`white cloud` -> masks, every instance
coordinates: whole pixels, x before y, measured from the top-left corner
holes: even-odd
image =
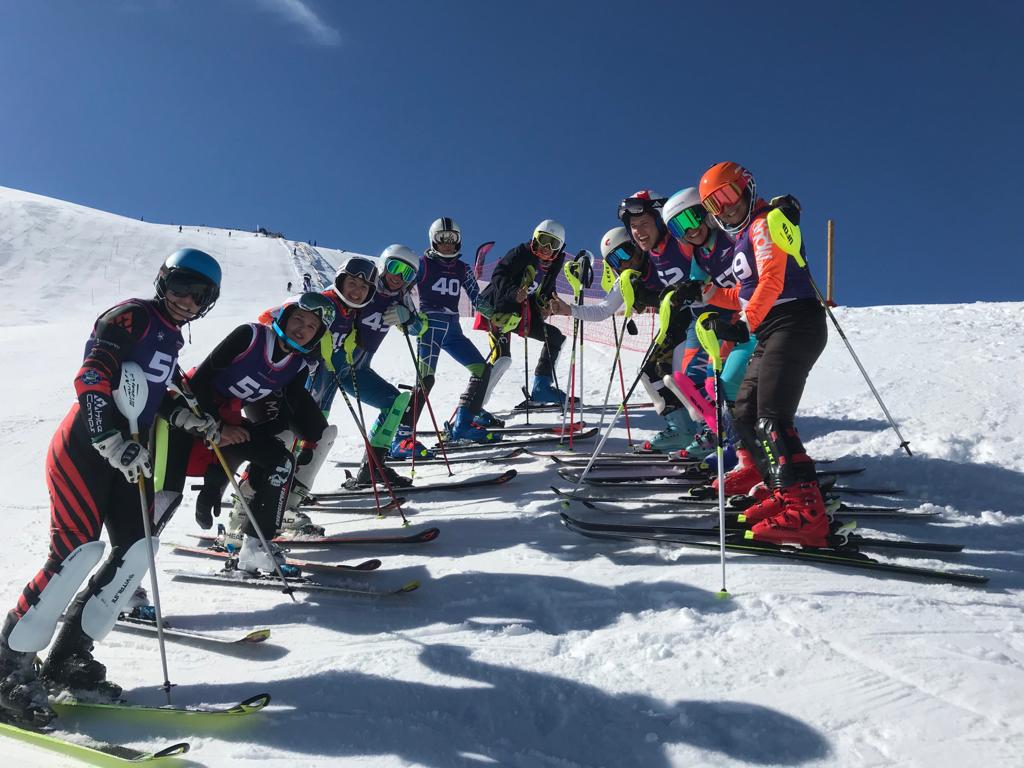
[[[341,36],[340,32],[320,19],[314,11],[302,0],[261,0],[262,5],[269,10],[277,13],[309,34],[315,43],[325,46],[336,46],[341,44]]]

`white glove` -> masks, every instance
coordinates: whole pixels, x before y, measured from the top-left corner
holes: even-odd
[[[136,484],[141,476],[152,477],[152,467],[148,450],[141,444],[118,433],[115,433],[102,440],[93,442],[93,447],[115,468],[122,472],[129,484]]]
[[[403,305],[399,304],[393,304],[384,311],[382,319],[386,325],[393,326],[402,326],[409,322],[411,318],[411,313],[409,309]]]
[[[200,416],[194,415],[188,407],[180,407],[171,413],[169,420],[170,424],[194,435],[203,438],[211,443],[218,444],[220,439],[221,423],[214,417],[205,413]]]

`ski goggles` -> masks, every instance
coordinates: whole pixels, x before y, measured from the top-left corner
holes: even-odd
[[[186,270],[171,270],[165,278],[164,286],[166,291],[181,297],[190,296],[196,304],[201,307],[205,306],[216,299],[220,290],[208,279]]]
[[[670,233],[676,238],[681,240],[688,230],[695,229],[699,227],[703,222],[707,212],[705,208],[701,206],[695,206],[681,211],[666,222],[666,225]]]
[[[446,231],[440,231],[435,234],[433,239],[433,243],[440,244],[459,245],[461,241],[461,237],[458,232],[444,230]]]
[[[746,189],[746,185],[741,185],[734,182],[730,182],[715,190],[702,200],[702,204],[711,214],[716,216],[720,215],[724,208],[732,206],[736,204],[741,200]]]
[[[397,259],[390,259],[385,262],[384,269],[385,273],[399,276],[406,282],[410,282],[415,279],[418,272],[418,268]]]
[[[641,215],[646,214],[657,215],[657,211],[660,207],[660,201],[656,201],[644,198],[626,198],[619,204],[618,215],[619,220],[625,222],[626,215]]]
[[[334,322],[336,315],[336,311],[332,302],[325,295],[318,293],[308,292],[301,295],[295,304],[295,306],[318,316],[324,327],[328,327]]]
[[[623,264],[635,256],[638,252],[636,246],[631,244],[625,244],[616,248],[604,257],[605,262],[613,269],[617,272],[621,271]]]
[[[351,258],[345,266],[343,274],[359,278],[372,285],[376,282],[377,276],[377,270],[375,262],[369,260],[364,258]]]
[[[545,248],[549,249],[553,254],[562,248],[563,242],[557,237],[545,232],[537,232],[534,237],[534,241],[538,249]]]

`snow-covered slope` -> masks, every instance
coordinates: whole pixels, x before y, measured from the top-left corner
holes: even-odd
[[[721,576],[716,553],[599,542],[577,537],[561,528],[548,486],[558,478],[540,459],[513,463],[521,475],[498,491],[415,498],[410,520],[441,527],[440,539],[420,548],[313,551],[309,559],[382,557],[385,566],[358,581],[385,586],[421,578],[419,592],[378,602],[327,597],[290,602],[283,595],[160,580],[165,612],[178,626],[230,634],[261,625],[273,628],[272,640],[245,657],[174,644],[167,646],[176,703],[227,703],[264,690],[274,695],[273,710],[227,728],[186,721],[78,716],[65,719],[67,731],[151,746],[188,738],[195,763],[210,766],[641,766],[748,765],[942,766],[1019,764],[1024,742],[1024,619],[1020,611],[1024,440],[1018,383],[1024,379],[1019,327],[1022,304],[842,308],[836,313],[916,454],[904,456],[836,333],[808,383],[800,425],[813,455],[868,469],[849,484],[900,486],[907,508],[942,511],[932,522],[860,521],[884,534],[967,544],[963,555],[897,561],[988,574],[986,589],[903,581],[850,571],[736,556],[728,557],[729,601],[715,599]],[[6,539],[0,572],[0,598],[9,606],[45,559],[48,509],[42,470],[46,444],[72,398],[71,383],[91,321],[105,307],[129,295],[149,295],[158,263],[180,245],[204,248],[223,261],[224,296],[210,316],[195,323],[184,362],[197,363],[231,328],[285,297],[295,244],[244,233],[144,223],[16,191],[0,188],[0,342],[4,351],[0,461]],[[161,675],[155,642],[115,631],[96,652],[133,700],[159,703]],[[403,340],[394,333],[377,356],[378,370],[395,382],[412,383],[412,366]],[[464,371],[444,357],[433,404],[440,419],[450,413],[466,380]],[[587,352],[586,400],[601,398],[612,350],[594,344]],[[401,530],[393,518],[320,515],[331,532]],[[0,751],[18,766],[71,763],[0,737]],[[355,432],[341,403],[332,415],[344,434],[333,457],[351,464],[358,460]],[[190,495],[163,538],[183,543],[195,529]],[[490,405],[496,410],[517,400],[522,368],[517,361]],[[160,568],[216,568],[163,551]],[[632,428],[646,435],[658,426],[653,414],[637,413]],[[342,468],[330,465],[318,485],[332,488],[342,480]],[[441,479],[444,469],[423,467],[417,480]],[[622,450],[626,430],[616,429],[607,448]],[[455,468],[459,476],[498,470],[473,465]],[[628,354],[626,371],[635,370],[638,355]],[[329,262],[339,253],[319,248]]]

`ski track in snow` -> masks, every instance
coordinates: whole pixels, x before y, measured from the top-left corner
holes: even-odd
[[[338,581],[384,587],[420,578],[423,587],[413,594],[377,599],[306,596],[297,605],[275,592],[197,586],[161,578],[165,615],[179,627],[234,636],[263,625],[273,629],[267,644],[218,654],[198,645],[167,645],[176,703],[231,703],[265,690],[274,696],[270,711],[224,725],[77,714],[64,718],[65,732],[152,748],[187,739],[194,748],[184,765],[518,767],[743,765],[940,766],[1019,764],[1024,742],[1024,620],[1020,606],[1024,544],[1024,417],[1017,406],[1024,365],[1019,330],[1022,304],[837,308],[844,329],[916,454],[906,457],[835,332],[808,383],[798,424],[813,456],[867,469],[843,484],[898,486],[903,498],[855,497],[853,502],[942,511],[929,522],[864,518],[860,526],[880,535],[965,543],[964,554],[943,557],[879,555],[882,560],[988,574],[986,589],[897,580],[862,572],[729,555],[727,580],[733,598],[719,601],[718,553],[651,544],[591,540],[564,530],[547,486],[560,483],[551,464],[528,456],[507,463],[521,474],[505,487],[413,497],[407,508],[412,526],[439,524],[441,537],[423,546],[298,550],[295,556],[329,562],[382,558],[382,569]],[[132,295],[149,296],[158,263],[178,246],[202,247],[221,260],[225,273],[222,297],[209,317],[195,323],[181,362],[193,366],[232,328],[285,299],[287,282],[300,283],[303,262],[319,275],[341,252],[225,230],[144,223],[0,187],[0,292],[7,308],[0,325],[7,363],[1,391],[7,411],[0,428],[8,544],[0,581],[8,607],[45,559],[48,506],[42,470],[47,443],[73,398],[72,381],[91,322],[103,308]],[[96,652],[134,701],[160,703],[160,667],[154,639],[115,630]],[[191,490],[164,536],[161,567],[214,570],[216,562],[171,554],[169,546],[195,532]],[[312,514],[330,532],[399,532],[395,516]],[[394,332],[376,357],[377,370],[394,382],[412,383],[412,365],[403,341]],[[466,373],[445,356],[432,401],[439,420],[454,410]],[[585,401],[602,399],[612,349],[592,343],[586,354]],[[19,765],[79,765],[0,737],[0,751]],[[522,346],[513,339],[514,363],[490,404],[496,410],[520,399]],[[331,458],[355,460],[358,440],[342,405],[331,416],[343,432]],[[632,414],[633,435],[644,437],[660,426],[655,413]],[[329,461],[316,486],[337,487],[344,471]],[[456,478],[507,467],[482,463],[456,466]],[[419,482],[447,477],[443,465],[417,469]],[[606,450],[624,450],[626,432],[620,422]],[[627,377],[641,356],[624,353]],[[559,362],[560,379],[567,380],[568,351]],[[482,350],[486,338],[468,332]]]

